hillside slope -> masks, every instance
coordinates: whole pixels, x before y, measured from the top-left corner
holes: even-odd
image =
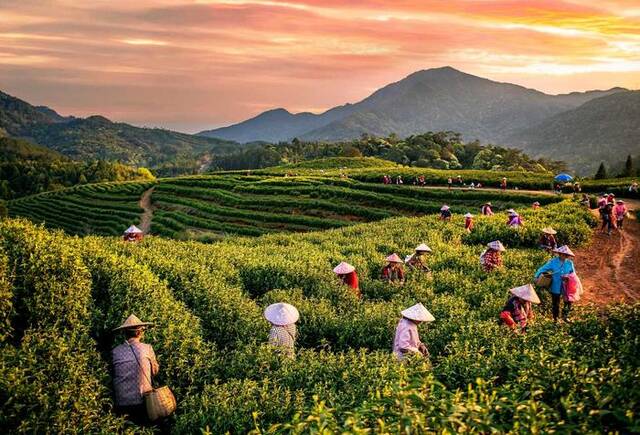
[[[532,127],[516,133],[509,138],[509,142],[522,148],[528,153],[539,156],[552,155],[556,158],[572,162],[573,166],[580,168],[583,174],[592,175],[602,160],[610,165],[623,161],[628,154],[635,155],[640,154],[640,91],[627,91],[591,100],[575,109],[553,116]]]

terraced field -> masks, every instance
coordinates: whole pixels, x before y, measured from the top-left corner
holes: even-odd
[[[493,201],[496,210],[528,207],[535,199],[543,204],[557,202],[559,198],[545,194],[517,192],[498,193],[490,190],[463,191],[459,190],[434,189],[408,185],[399,186],[360,181],[333,175],[321,176],[243,175],[232,172],[213,175],[163,179],[155,183],[128,183],[87,186],[34,196],[9,203],[10,215],[26,217],[54,228],[61,228],[71,234],[89,234],[112,235],[119,234],[130,224],[139,222],[142,211],[138,203],[143,192],[154,186],[151,198],[151,233],[165,237],[206,241],[215,240],[230,234],[253,236],[277,232],[304,232],[342,227],[364,222],[376,221],[396,216],[420,216],[438,212],[443,203],[448,203],[454,213],[477,212],[484,201]]]

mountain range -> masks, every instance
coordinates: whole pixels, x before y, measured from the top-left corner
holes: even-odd
[[[450,67],[443,67],[416,72],[397,82],[385,86],[360,102],[336,107],[320,114],[304,113],[293,114],[282,108],[268,111],[248,120],[231,126],[200,132],[198,135],[242,142],[261,141],[277,142],[290,140],[295,137],[304,140],[336,141],[356,138],[364,134],[385,136],[394,133],[400,138],[428,131],[459,131],[465,140],[477,140],[522,149],[533,155],[557,159],[560,155],[573,167],[583,173],[589,172],[602,161],[615,164],[629,154],[640,154],[640,119],[636,116],[638,105],[636,93],[623,88],[552,95],[513,84],[497,82],[465,73]],[[616,150],[625,155],[603,153],[604,138],[616,141]],[[615,112],[624,118],[610,116],[600,117],[612,105],[621,105]],[[602,133],[594,136],[585,133],[593,130]],[[605,135],[608,130],[617,130],[610,136]],[[624,93],[628,98],[615,98]]]
[[[113,160],[138,166],[149,166],[153,167],[181,159],[190,159],[205,158],[211,154],[232,152],[238,150],[239,144],[231,141],[176,132],[164,129],[136,127],[125,123],[117,123],[98,115],[85,118],[68,117],[62,116],[52,109],[44,106],[35,106],[0,91],[0,136],[9,136],[25,139],[48,148],[76,160],[92,160],[96,159]]]

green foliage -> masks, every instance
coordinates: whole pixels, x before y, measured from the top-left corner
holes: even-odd
[[[601,162],[600,166],[599,166],[597,171],[594,177],[597,180],[606,179],[607,177],[607,172],[605,167],[604,162]]]

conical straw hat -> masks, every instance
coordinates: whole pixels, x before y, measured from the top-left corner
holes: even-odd
[[[531,284],[525,285],[510,289],[510,292],[514,295],[524,300],[537,304],[541,302],[536,292]]]
[[[333,269],[333,272],[340,275],[344,274],[348,274],[354,271],[355,271],[355,267],[344,261],[339,264]]]
[[[567,245],[564,245],[560,247],[552,251],[552,252],[560,254],[562,254],[570,256],[575,257],[575,255]]]
[[[268,321],[274,325],[280,326],[284,326],[292,324],[296,322],[299,318],[299,313],[297,309],[293,306],[289,304],[285,303],[275,303],[267,307],[264,312],[264,316]]]
[[[131,225],[125,232],[125,234],[136,233],[141,233],[144,232],[137,227],[138,226],[133,225]]]
[[[470,213],[467,213],[463,216],[466,218],[472,218],[474,215]]]
[[[395,253],[389,255],[386,259],[387,262],[402,263],[403,262],[401,258]]]
[[[428,246],[426,244],[422,243],[415,248],[415,251],[420,252],[432,252],[432,249]]]
[[[502,252],[506,251],[506,249],[500,241],[493,241],[487,244],[488,249],[489,248],[497,251]]]
[[[512,214],[510,213],[515,213],[516,211],[514,209],[510,208],[511,209],[506,210],[506,212]]]
[[[537,201],[533,202],[533,205],[539,205],[541,204]]]
[[[133,329],[141,327],[150,326],[154,324],[150,322],[142,322],[138,317],[133,314],[131,314],[121,325],[113,330],[114,331],[125,329]]]
[[[444,205],[441,207],[441,211],[444,211],[449,210],[449,206],[448,205]]]
[[[410,254],[406,256],[405,257],[404,262],[405,264],[409,262],[414,256],[414,254]]]
[[[405,317],[412,320],[419,321],[430,322],[435,320],[432,314],[424,307],[422,303],[418,303],[411,307],[402,311],[401,314]]]
[[[554,228],[549,227],[546,227],[542,229],[542,232],[547,234],[554,235],[558,233],[553,229]]]

